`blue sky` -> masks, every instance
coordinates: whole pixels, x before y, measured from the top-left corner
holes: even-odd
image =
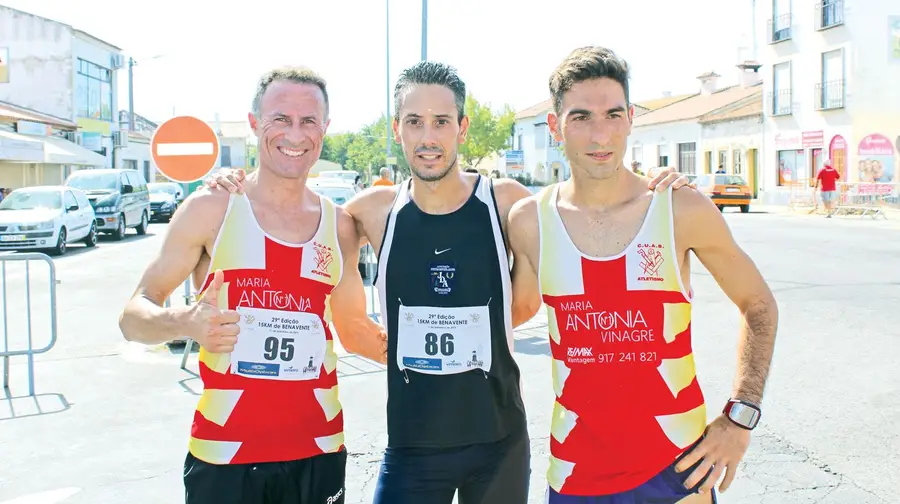
[[[158,0],[151,2],[104,0],[0,0],[2,4],[70,24],[122,48],[141,63],[135,69],[135,112],[160,121],[174,115],[193,115],[209,120],[218,112],[222,120],[244,120],[259,76],[269,68],[286,64],[307,65],[328,79],[332,114],[331,132],[353,130],[385,113],[386,104],[385,43],[385,0],[256,0],[252,2],[200,0]],[[746,0],[636,0],[618,3],[586,0],[521,1],[504,0],[429,0],[428,59],[454,64],[476,98],[496,106],[507,103],[520,110],[548,98],[547,80],[551,71],[568,52],[581,45],[598,44],[610,47],[626,58],[632,66],[632,96],[634,100],[655,98],[665,92],[694,92],[699,86],[696,76],[711,70],[723,75],[723,84],[735,82],[740,48],[745,47],[740,57],[750,57],[750,2]],[[401,69],[415,63],[420,57],[421,0],[391,0],[391,86]],[[120,109],[127,108],[127,72],[120,72]]]

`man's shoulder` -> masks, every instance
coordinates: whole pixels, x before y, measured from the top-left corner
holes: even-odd
[[[672,211],[676,220],[685,219],[689,219],[701,212],[708,212],[712,210],[718,211],[708,196],[699,191],[693,190],[674,190],[670,189],[672,196]]]
[[[514,226],[518,227],[523,226],[536,225],[537,221],[539,204],[541,193],[529,195],[516,201],[512,206],[509,215],[510,227]]]
[[[392,205],[400,186],[372,186],[356,194],[345,206],[346,210],[353,216],[359,216],[361,212],[366,212],[375,211],[380,208],[386,208]]]
[[[210,189],[204,186],[195,191],[186,198],[179,211],[186,214],[208,217],[214,216],[217,214],[224,214],[228,207],[232,195],[228,191],[220,188],[214,189]]]

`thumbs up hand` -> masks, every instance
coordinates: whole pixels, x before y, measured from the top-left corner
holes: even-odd
[[[230,353],[234,349],[240,329],[237,324],[240,319],[240,314],[233,310],[223,310],[219,308],[218,303],[219,292],[224,282],[224,273],[220,270],[215,270],[214,279],[197,303],[190,308],[190,336],[209,352],[216,353]]]

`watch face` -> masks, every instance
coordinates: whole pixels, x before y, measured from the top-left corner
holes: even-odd
[[[751,429],[755,427],[759,420],[759,412],[756,410],[740,403],[736,403],[732,405],[729,415],[732,420]]]

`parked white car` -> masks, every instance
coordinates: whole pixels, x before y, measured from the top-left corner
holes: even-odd
[[[18,189],[14,190],[0,202],[0,250],[18,250],[47,249],[53,255],[64,255],[70,243],[82,242],[88,247],[94,247],[97,243],[97,233],[95,212],[85,193],[79,189],[63,186],[39,186]]]

